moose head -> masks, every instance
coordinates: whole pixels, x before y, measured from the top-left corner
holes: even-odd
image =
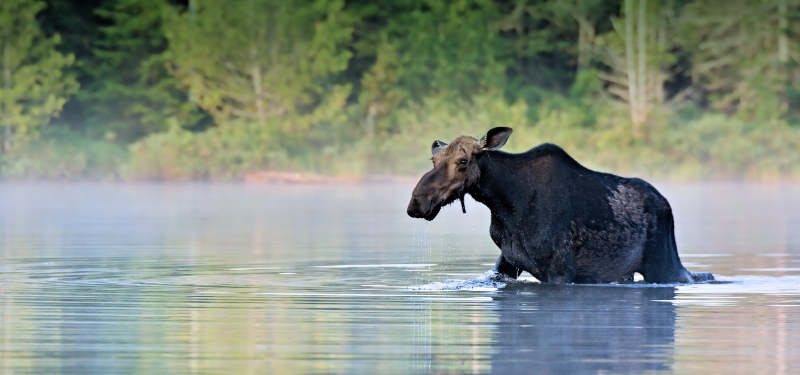
[[[435,218],[443,206],[447,205],[459,198],[464,212],[464,197],[471,187],[475,186],[479,181],[481,172],[477,162],[486,151],[497,150],[505,144],[512,132],[512,128],[504,127],[497,127],[490,130],[479,141],[469,136],[460,136],[448,144],[438,140],[434,141],[431,148],[433,165],[433,169],[422,176],[420,180],[414,189],[407,210],[408,215],[414,218],[423,218],[429,221]]]

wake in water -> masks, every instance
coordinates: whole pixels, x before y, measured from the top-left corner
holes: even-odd
[[[493,270],[489,270],[476,278],[467,280],[453,279],[406,287],[405,289],[419,291],[457,291],[461,290],[482,291],[492,291],[504,288],[509,284],[540,284],[540,282],[531,277],[522,277],[518,279],[512,279],[503,274],[498,273]],[[569,285],[582,286],[605,287],[649,288],[670,288],[692,286],[727,284],[735,283],[737,281],[729,277],[722,280],[709,281],[691,284],[655,284],[647,283],[642,280],[633,282],[617,283],[591,284],[566,284]],[[741,280],[747,282],[752,280]]]
[[[429,291],[451,291],[460,290],[489,291],[503,288],[510,283],[531,283],[531,281],[524,279],[512,279],[500,273],[490,270],[477,277],[476,279],[466,280],[446,280],[439,282],[435,282],[422,285],[406,287],[408,290]]]

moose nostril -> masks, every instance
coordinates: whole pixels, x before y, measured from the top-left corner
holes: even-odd
[[[412,217],[418,217],[420,213],[421,209],[419,199],[415,198],[412,198],[410,203],[407,209],[407,214]]]

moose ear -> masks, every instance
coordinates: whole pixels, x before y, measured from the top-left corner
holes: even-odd
[[[512,132],[512,128],[506,127],[495,127],[487,132],[487,134],[481,138],[479,142],[482,150],[496,150],[502,147],[507,141]]]
[[[448,144],[438,140],[435,140],[432,145],[431,150],[432,154],[435,155],[442,149]]]

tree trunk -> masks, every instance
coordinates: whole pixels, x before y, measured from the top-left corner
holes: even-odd
[[[578,24],[579,29],[578,38],[578,52],[577,61],[578,65],[577,70],[581,72],[589,68],[592,57],[592,47],[594,43],[595,35],[594,25],[582,15],[577,13],[573,13],[573,17]]]
[[[778,61],[782,64],[779,68],[784,77],[786,77],[787,69],[787,64],[789,61],[789,49],[787,32],[788,27],[787,12],[787,4],[786,0],[779,0],[778,9],[779,17],[779,21],[778,25],[779,29],[778,40]],[[780,97],[780,110],[784,112],[784,113],[789,110],[789,101],[787,96],[784,92]]]
[[[789,51],[787,31],[788,27],[787,12],[787,5],[786,0],[779,0],[778,9],[779,16],[779,20],[778,51],[778,60],[782,63],[787,63],[789,59]]]
[[[378,107],[375,103],[371,103],[368,108],[367,115],[365,122],[365,138],[370,139],[374,137],[375,129],[375,123],[378,112]]]
[[[251,69],[251,76],[255,97],[255,101],[254,103],[256,111],[257,116],[259,121],[259,125],[264,125],[266,122],[266,116],[264,108],[264,101],[263,96],[261,70],[256,60],[254,63]]]
[[[658,20],[658,28],[655,37],[655,43],[658,47],[659,56],[657,57],[659,61],[663,61],[667,48],[667,34],[664,15],[662,13]],[[655,70],[655,78],[653,83],[653,87],[656,105],[660,105],[666,102],[666,99],[664,89],[664,83],[667,78],[662,70],[662,66],[659,64]]]
[[[262,86],[263,81],[260,61],[262,58],[259,53],[258,45],[263,35],[263,31],[262,26],[255,17],[256,15],[255,1],[251,0],[249,3],[249,13],[248,24],[251,40],[250,50],[251,64],[250,70],[251,82],[254,95],[254,105],[259,125],[264,126],[266,122],[266,115],[264,103],[264,94]],[[271,39],[269,48],[272,48]],[[267,54],[273,53],[270,49]]]
[[[10,103],[11,93],[10,95],[11,87],[10,55],[9,46],[9,31],[7,27],[4,32],[3,63],[4,89],[4,99],[3,108],[4,126],[3,151],[7,153],[11,149],[12,136],[12,132],[10,120]]]
[[[638,95],[637,102],[637,120],[635,124],[634,135],[638,137],[641,135],[641,126],[646,120],[648,110],[647,89],[647,79],[649,75],[647,70],[647,23],[646,4],[647,0],[639,0],[638,24],[636,29],[638,40],[638,68],[637,77],[638,75],[637,90]]]
[[[188,90],[188,100],[191,104],[193,112],[199,112],[199,107],[197,102],[197,98],[194,93],[196,67],[193,63],[190,69],[190,80],[191,84]],[[197,0],[189,0],[189,11],[191,23],[192,32],[194,32],[195,25],[195,21],[197,10]]]
[[[636,78],[635,65],[634,46],[633,41],[634,37],[633,22],[633,0],[625,0],[625,43],[628,81],[629,109],[634,128],[634,133],[636,133],[637,125],[636,107],[638,95],[636,88],[637,76]]]

